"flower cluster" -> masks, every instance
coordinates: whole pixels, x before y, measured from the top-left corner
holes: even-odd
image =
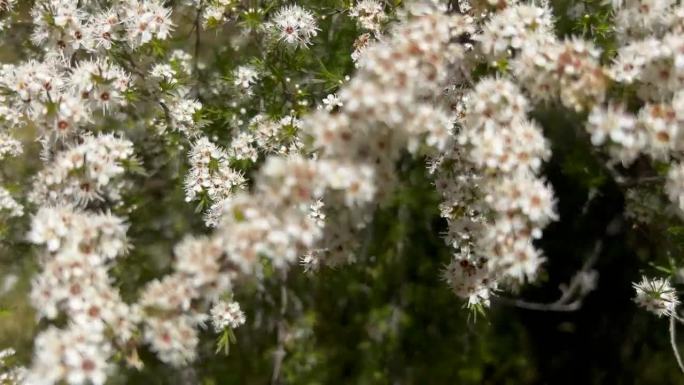
[[[553,35],[553,22],[550,9],[538,6],[522,4],[518,4],[507,8],[493,15],[482,27],[482,32],[474,37],[479,43],[479,48],[485,56],[491,60],[495,60],[506,57],[514,51],[522,51],[536,49],[535,47],[549,42]]]
[[[483,229],[487,221],[486,214],[488,209],[484,201],[484,196],[481,187],[484,178],[473,165],[465,158],[462,147],[456,142],[446,151],[431,161],[430,171],[435,174],[435,186],[441,197],[440,210],[441,216],[447,220],[448,228],[445,238],[446,244],[455,250],[454,256],[443,271],[443,277],[445,281],[458,297],[467,299],[469,306],[481,304],[488,305],[493,291],[497,289],[497,282],[492,277],[487,260],[484,256],[476,256],[477,239],[475,238]]]
[[[11,360],[16,354],[15,350],[10,347],[0,351],[0,383],[11,385],[19,385],[25,383],[26,367],[14,365]]]
[[[357,19],[360,26],[368,30],[375,31],[379,31],[381,27],[382,22],[386,20],[387,16],[384,11],[382,2],[375,0],[360,0],[349,10],[349,15],[354,18]]]
[[[121,177],[126,170],[122,162],[133,161],[133,144],[129,141],[109,134],[94,136],[84,136],[81,144],[56,154],[48,167],[37,174],[29,199],[34,203],[41,204],[68,204],[84,206],[94,201],[107,199],[115,202],[120,199],[121,189],[125,184]]]
[[[652,159],[666,162],[678,157],[681,152],[682,125],[684,121],[684,94],[681,90],[681,69],[684,58],[681,53],[684,42],[680,35],[680,23],[675,22],[678,13],[674,3],[663,2],[646,6],[637,2],[613,4],[618,7],[618,27],[621,20],[638,18],[641,22],[631,24],[630,30],[624,30],[615,60],[605,72],[616,82],[625,87],[633,87],[642,103],[640,110],[632,114],[619,105],[595,106],[590,115],[587,130],[592,134],[592,141],[596,146],[608,142],[610,155],[624,165],[630,165],[642,154],[649,155]],[[667,191],[674,202],[679,200],[676,195],[676,170],[671,170]]]
[[[7,189],[0,187],[0,211],[4,211],[8,215],[11,217],[18,217],[24,215],[24,210],[23,206],[19,203],[12,197]]]
[[[173,28],[170,18],[170,10],[163,6],[163,2],[158,0],[147,1],[131,0],[115,1],[115,7],[107,9],[90,9],[86,11],[73,2],[64,0],[41,0],[32,10],[34,29],[31,39],[34,44],[62,57],[68,57],[79,49],[92,50],[103,49],[108,50],[116,43],[123,43],[135,47],[148,42],[155,38],[162,40],[168,38]]]
[[[606,107],[598,106],[593,109],[589,117],[586,128],[592,137],[592,143],[597,146],[606,143],[613,159],[627,166],[633,163],[640,155],[645,154],[656,160],[669,161],[673,153],[679,153],[682,149],[681,145],[682,125],[684,121],[684,105],[682,105],[684,94],[678,93],[671,103],[662,103],[646,104],[636,116],[624,111],[622,107],[614,105]]]
[[[264,257],[276,269],[286,270],[307,252],[330,255],[329,263],[350,259],[354,236],[369,220],[373,207],[396,183],[394,165],[403,151],[438,151],[447,147],[452,120],[444,109],[431,106],[448,79],[447,67],[464,54],[453,38],[472,30],[467,17],[447,16],[434,7],[418,9],[409,24],[397,28],[390,44],[377,45],[365,53],[359,76],[340,91],[338,101],[328,101],[337,108],[319,111],[302,123],[294,113],[281,119],[257,115],[234,134],[225,149],[202,135],[197,116],[203,105],[190,95],[201,89],[191,79],[202,66],[182,51],[175,51],[166,62],[138,58],[135,50],[156,49],[156,40],[168,37],[172,28],[169,10],[156,1],[114,1],[111,9],[60,1],[38,2],[32,12],[35,26],[32,42],[45,50],[42,60],[34,59],[1,68],[0,84],[5,92],[3,123],[9,128],[32,126],[38,127],[46,166],[35,176],[29,201],[39,207],[32,217],[28,240],[40,248],[40,273],[33,279],[30,297],[41,319],[60,320],[60,327],[50,326],[36,337],[34,358],[28,374],[28,383],[104,383],[119,353],[135,363],[135,348],[145,343],[163,362],[179,367],[196,359],[200,328],[210,316],[215,329],[236,328],[246,321],[237,304],[222,302],[240,276],[259,275]],[[109,272],[129,248],[124,218],[100,210],[123,205],[124,172],[135,162],[132,142],[112,132],[118,124],[137,139],[150,123],[158,134],[169,128],[182,134],[179,140],[191,143],[185,182],[187,200],[209,200],[211,223],[217,229],[209,236],[186,236],[176,245],[170,274],[147,282],[136,302],[124,302]],[[293,4],[274,13],[263,27],[269,36],[291,47],[307,47],[319,31],[313,13]],[[255,161],[265,158],[251,192],[241,191],[247,182],[242,173],[231,167],[231,161]],[[361,2],[353,12],[364,26],[384,21],[384,11],[372,2]],[[259,75],[251,67],[236,71],[236,86],[249,91]],[[19,145],[8,134],[3,141],[6,155],[20,154]],[[313,157],[303,156],[303,129],[318,153]],[[14,215],[20,209],[7,198],[2,200]],[[336,220],[328,226],[323,219],[334,212]],[[345,248],[345,258],[332,256]],[[152,161],[153,173],[160,166]]]
[[[460,16],[445,16],[428,9],[415,9],[413,22],[392,32],[391,44],[376,44],[367,50],[359,64],[359,73],[337,94],[341,105],[336,112],[319,110],[304,121],[305,130],[312,137],[319,156],[318,167],[328,189],[334,191],[323,198],[323,213],[334,220],[326,221],[321,242],[302,261],[308,269],[314,269],[323,264],[333,265],[354,260],[354,251],[361,231],[369,219],[375,204],[387,198],[397,182],[394,165],[405,149],[414,153],[424,150],[431,151],[447,148],[453,120],[447,111],[428,101],[440,93],[448,78],[446,67],[463,57],[465,50],[452,39],[472,31],[471,19]]]
[[[436,160],[442,170],[435,184],[446,201],[442,204],[442,214],[450,224],[446,242],[457,250],[445,273],[445,278],[459,296],[469,299],[469,304],[488,304],[490,292],[502,284],[518,284],[535,278],[543,258],[533,244],[533,240],[541,236],[541,231],[555,216],[553,191],[537,174],[543,161],[548,159],[550,151],[540,128],[526,117],[528,101],[511,81],[505,79],[485,78],[478,83],[470,94],[464,96],[465,112],[457,141],[467,149],[464,154],[453,148],[450,154]]]
[[[206,221],[209,226],[216,226],[221,208],[225,200],[230,198],[235,191],[244,189],[246,181],[242,174],[230,167],[228,153],[210,141],[207,137],[202,137],[193,144],[189,154],[189,160],[191,168],[185,178],[186,201],[203,200],[208,199],[211,206],[207,214]]]
[[[615,81],[625,84],[636,84],[639,97],[648,101],[657,101],[670,97],[682,88],[682,66],[684,62],[684,56],[681,51],[684,46],[684,39],[679,32],[671,32],[663,37],[650,36],[640,40],[631,42],[619,48],[617,57],[614,64],[610,68],[610,74]]]
[[[11,119],[5,118],[11,127],[20,127],[30,121],[41,128],[46,138],[50,140],[71,138],[92,121],[93,115],[97,110],[104,112],[127,105],[124,94],[129,88],[130,76],[120,67],[105,59],[80,61],[72,67],[66,59],[57,57],[41,62],[31,60],[17,65],[4,65],[0,71],[0,87],[10,93],[4,103],[22,114],[14,118],[10,113]]]
[[[200,7],[200,9],[202,19],[202,23],[205,28],[209,28],[218,26],[227,21],[228,15],[236,10],[237,6],[237,1],[233,0],[212,0],[204,3],[200,0],[188,0],[194,7]]]
[[[153,123],[162,134],[169,128],[191,139],[199,135],[200,124],[198,115],[202,108],[202,103],[192,96],[192,91],[188,84],[195,68],[191,65],[191,56],[183,50],[174,50],[167,62],[154,65],[149,72],[151,77],[147,85],[161,107],[161,113]]]
[[[624,42],[639,39],[649,35],[661,35],[674,26],[681,25],[682,19],[682,8],[675,1],[667,0],[663,1],[613,0],[611,2],[616,11],[615,18],[615,30],[619,41]]]
[[[283,155],[294,154],[298,154],[303,147],[299,133],[302,124],[301,120],[293,116],[285,116],[278,120],[273,119],[261,114],[257,114],[250,120],[246,126],[235,132],[228,150],[229,154],[236,160],[248,160],[252,162],[256,162],[260,155],[278,154]]]
[[[37,310],[39,318],[59,322],[61,327],[50,326],[36,337],[34,358],[25,381],[31,384],[82,383],[103,384],[113,367],[109,359],[118,351],[127,356],[142,315],[138,306],[124,302],[109,273],[118,258],[127,253],[129,246],[126,234],[128,226],[123,218],[109,212],[107,207],[122,205],[122,189],[129,183],[123,177],[126,170],[138,164],[133,152],[133,143],[115,132],[125,120],[135,79],[130,72],[139,72],[131,53],[155,39],[168,39],[172,29],[170,10],[159,1],[116,0],[107,5],[90,2],[86,4],[60,0],[35,1],[31,9],[33,27],[30,41],[39,49],[25,61],[13,64],[4,64],[0,70],[0,87],[3,92],[2,156],[22,154],[21,145],[9,135],[9,131],[29,128],[36,131],[42,147],[41,155],[46,166],[35,175],[28,197],[29,202],[37,206],[27,238],[32,243],[41,247],[39,259],[40,272],[32,281],[30,300]],[[3,193],[3,208],[10,208],[13,215],[21,214],[21,207]]]
[[[544,44],[535,45],[528,49],[522,50],[520,54],[511,64],[512,72],[520,83],[536,101],[548,101],[559,99],[563,106],[578,111],[583,111],[604,100],[607,86],[607,77],[603,68],[598,62],[599,52],[591,43],[577,39],[571,39],[560,42],[553,40]]]
[[[145,287],[139,301],[144,317],[143,334],[144,340],[157,355],[160,360],[174,366],[181,366],[193,361],[196,357],[198,340],[197,326],[204,322],[204,316],[191,309],[192,300],[199,297],[197,289],[191,283],[192,277],[179,272],[151,282]],[[215,258],[216,254],[208,254],[195,256],[207,259]]]
[[[252,86],[254,85],[258,78],[259,74],[253,66],[246,65],[244,66],[240,66],[236,68],[234,76],[234,85],[249,94],[252,90]]]
[[[4,159],[8,157],[14,157],[19,155],[23,153],[23,148],[22,144],[7,133],[2,132],[4,133],[0,133],[0,160]]]
[[[110,214],[96,214],[64,207],[60,208],[43,206],[32,218],[32,226],[27,238],[32,243],[44,246],[45,252],[41,259],[42,271],[32,282],[31,299],[41,318],[54,319],[63,314],[67,316],[68,326],[64,330],[52,327],[40,334],[36,340],[36,355],[29,373],[29,383],[54,383],[62,380],[72,383],[104,383],[109,365],[107,361],[113,352],[113,343],[123,347],[133,336],[140,314],[137,307],[123,302],[108,273],[116,258],[126,253],[128,246],[126,236],[127,226],[122,219]],[[108,336],[115,330],[113,342]]]
[[[65,382],[71,384],[81,384],[90,383],[96,385],[103,385],[112,369],[111,365],[106,362],[111,355],[113,350],[103,341],[102,335],[94,333],[76,326],[72,326],[66,329],[60,329],[52,326],[36,337],[34,365],[30,368],[25,383],[38,385]]]

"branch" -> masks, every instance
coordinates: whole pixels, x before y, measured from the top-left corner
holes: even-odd
[[[669,333],[670,335],[670,341],[676,360],[681,371],[684,373],[684,364],[681,357],[677,347],[676,340],[676,317],[674,315],[670,317]]]
[[[286,334],[285,325],[285,320],[288,298],[286,284],[287,273],[283,270],[282,275],[280,303],[280,313],[277,325],[277,347],[274,353],[273,373],[271,379],[271,385],[275,385],[280,384],[280,374],[282,365],[286,352],[284,347]]]
[[[197,13],[194,22],[195,41],[194,48],[193,66],[194,74],[196,78],[196,83],[194,87],[195,95],[196,98],[199,98],[199,85],[200,81],[199,66],[199,57],[201,42],[201,18],[203,7],[203,0],[198,4]]]
[[[590,256],[585,262],[582,267],[573,277],[568,285],[561,285],[562,296],[557,300],[550,303],[542,303],[530,302],[523,300],[500,297],[494,297],[493,301],[505,305],[514,306],[525,309],[539,311],[572,312],[580,309],[587,294],[593,290],[592,283],[587,284],[587,280],[593,280],[594,273],[592,267],[596,262],[602,249],[602,242],[598,240]]]
[[[506,305],[513,306],[529,310],[541,311],[564,312],[572,312],[580,309],[583,301],[579,299],[566,304],[559,301],[551,303],[542,303],[530,302],[523,300],[513,299],[501,297],[495,297],[493,300],[498,303]]]

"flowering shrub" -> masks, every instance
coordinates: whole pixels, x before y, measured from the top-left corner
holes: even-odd
[[[675,324],[682,321],[676,288],[684,279],[681,254],[684,208],[684,53],[684,7],[676,2],[616,1],[610,3],[540,4],[511,1],[393,2],[376,0],[303,2],[212,0],[127,0],[95,1],[1,1],[3,62],[0,72],[0,158],[5,164],[0,180],[0,213],[2,217],[4,293],[34,309],[7,313],[8,322],[30,322],[23,341],[31,341],[14,364],[14,349],[0,352],[1,382],[23,384],[87,384],[126,383],[142,373],[164,372],[160,365],[179,369],[181,383],[215,383],[197,373],[212,353],[247,354],[251,335],[241,329],[275,333],[271,383],[293,382],[317,363],[313,343],[311,309],[320,306],[307,290],[356,269],[398,259],[411,259],[422,243],[408,244],[411,225],[442,239],[442,245],[424,242],[436,254],[434,279],[466,316],[487,315],[499,304],[544,311],[578,311],[599,285],[598,265],[605,256],[603,241],[622,229],[643,230],[658,247],[653,251],[639,250],[643,277],[633,277],[633,305],[670,320],[670,338],[677,362],[684,372],[675,337]],[[545,304],[515,299],[527,286],[547,283],[559,253],[544,232],[589,210],[593,199],[610,186],[625,203],[589,255],[561,288],[561,298]],[[588,191],[584,209],[574,212],[560,209],[567,191],[552,184],[557,172]],[[382,340],[412,309],[398,304],[387,314],[380,310],[372,316],[393,320],[368,324],[369,336]],[[412,290],[406,289],[391,301],[402,304]],[[412,215],[427,225],[411,224]]]

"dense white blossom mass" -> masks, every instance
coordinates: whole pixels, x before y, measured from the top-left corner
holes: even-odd
[[[0,160],[20,158],[38,145],[42,163],[22,193],[2,175],[0,191],[0,216],[7,222],[26,216],[31,224],[25,238],[36,249],[38,271],[32,279],[29,297],[44,327],[35,338],[33,359],[28,368],[1,374],[0,381],[30,384],[104,384],[122,358],[131,366],[140,366],[137,350],[146,345],[164,363],[181,368],[197,359],[202,330],[209,322],[216,333],[228,333],[250,321],[232,295],[243,280],[264,278],[265,271],[285,272],[300,263],[308,273],[357,261],[364,236],[378,210],[404,182],[397,170],[403,159],[428,159],[428,175],[441,200],[438,208],[446,224],[445,242],[452,255],[441,276],[457,296],[480,311],[503,291],[517,289],[539,277],[547,258],[537,243],[547,226],[559,219],[556,196],[543,168],[553,155],[542,124],[530,116],[535,107],[558,105],[579,121],[580,132],[610,166],[630,167],[639,160],[656,162],[664,168],[662,190],[676,208],[684,214],[684,36],[684,6],[671,2],[613,1],[618,46],[613,60],[605,60],[596,44],[577,37],[557,37],[550,6],[513,1],[473,1],[456,13],[433,1],[415,1],[394,15],[385,1],[358,0],[342,10],[360,30],[346,57],[355,73],[337,78],[312,104],[300,85],[269,67],[268,60],[287,60],[332,37],[323,35],[325,12],[292,3],[270,9],[243,9],[237,0],[167,2],[130,0],[93,1],[37,0],[30,10],[30,54],[0,68]],[[145,282],[133,295],[123,296],[114,271],[136,244],[128,235],[136,205],[125,199],[151,173],[172,169],[178,176],[152,199],[161,199],[179,188],[187,204],[195,205],[208,229],[175,240],[164,272]],[[237,51],[249,36],[259,36],[264,56],[235,66],[226,77],[211,72],[199,58],[200,29],[225,25],[242,29],[229,48]],[[634,285],[636,304],[660,316],[676,316],[679,301],[669,280],[645,277]],[[258,103],[221,100],[240,112],[228,120],[206,103],[227,88],[248,99],[265,87],[281,90],[290,108],[274,113]],[[170,39],[185,39],[177,13],[194,16],[195,47],[164,53]],[[615,86],[630,90],[640,102],[630,105],[611,93]],[[16,1],[1,1],[0,10],[10,12]]]

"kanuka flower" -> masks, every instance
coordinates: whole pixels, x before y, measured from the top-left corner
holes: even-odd
[[[311,44],[311,39],[317,35],[318,29],[316,20],[312,12],[294,4],[282,7],[274,13],[269,22],[265,23],[264,27],[267,32],[278,41],[284,42],[287,46],[302,48]]]
[[[216,332],[219,333],[227,328],[234,329],[245,323],[246,318],[239,305],[237,302],[232,302],[218,301],[212,308],[210,312],[212,324],[213,324]]]
[[[634,302],[639,306],[651,312],[659,317],[664,316],[669,316],[673,315],[679,303],[678,298],[674,289],[670,284],[669,280],[661,278],[651,278],[643,276],[640,282],[632,284],[635,292]]]

